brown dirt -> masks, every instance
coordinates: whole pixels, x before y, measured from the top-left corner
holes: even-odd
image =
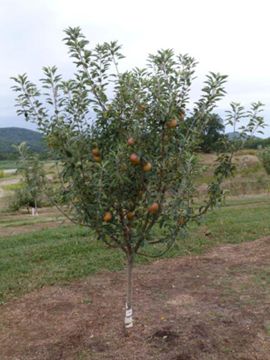
[[[215,249],[205,255],[157,261],[151,265],[139,266],[135,269],[134,284],[134,297],[135,327],[128,337],[123,335],[122,321],[125,285],[125,272],[104,272],[65,286],[51,286],[31,293],[0,308],[0,338],[1,360],[85,360],[119,360],[149,360],[266,360],[270,360],[270,267],[269,263],[270,251],[270,238],[265,238],[250,243],[224,246]]]

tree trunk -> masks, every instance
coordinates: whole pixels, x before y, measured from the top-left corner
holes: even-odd
[[[125,325],[125,329],[133,327],[133,320],[132,301],[132,293],[133,287],[132,274],[133,268],[134,258],[133,254],[129,254],[127,257],[127,299],[126,304],[125,319],[124,321]]]
[[[32,216],[38,215],[37,205],[37,201],[35,198],[34,203],[34,207],[32,207]]]

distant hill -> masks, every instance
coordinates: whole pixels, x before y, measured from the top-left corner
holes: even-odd
[[[3,158],[7,153],[14,153],[17,151],[13,147],[14,144],[17,145],[22,142],[26,142],[32,151],[39,152],[45,152],[45,146],[43,140],[42,134],[36,131],[31,130],[22,128],[12,127],[8,127],[6,128],[0,128],[0,154]]]
[[[229,139],[232,140],[236,140],[242,138],[249,139],[247,138],[261,139],[255,136],[243,135],[242,136],[239,132],[235,131],[237,132],[230,132],[226,134]]]
[[[243,137],[245,141],[244,144],[244,148],[249,149],[258,149],[268,147],[270,147],[270,137],[266,138],[262,138],[257,136],[253,136],[245,135],[247,136]],[[226,134],[230,141],[231,140],[240,140],[241,136],[239,132],[231,132]]]

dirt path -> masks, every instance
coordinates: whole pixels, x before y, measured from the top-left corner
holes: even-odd
[[[16,184],[20,182],[20,178],[9,178],[7,179],[1,179],[0,182],[0,186],[10,185],[12,184]]]
[[[151,265],[136,267],[134,280],[135,324],[133,333],[128,337],[123,337],[122,324],[125,284],[125,272],[105,272],[65,286],[51,286],[29,294],[0,308],[0,338],[1,360],[110,360],[235,360],[270,360],[270,238],[265,238],[240,245],[223,246],[215,249],[203,256],[179,258],[157,261]]]

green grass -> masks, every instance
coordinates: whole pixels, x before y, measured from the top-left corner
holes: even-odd
[[[234,176],[225,182],[224,186],[229,192],[232,196],[236,195],[251,194],[251,193],[256,194],[270,191],[270,178],[267,174],[261,162],[253,158],[250,160],[248,157],[245,161],[245,155],[251,155],[255,156],[258,152],[255,150],[243,150],[235,155],[236,170]],[[213,161],[209,164],[210,163],[205,164],[205,169],[196,180],[196,185],[205,185],[212,181],[213,171]],[[203,157],[204,161],[209,161],[209,157],[205,155]]]
[[[40,224],[44,223],[64,220],[65,219],[61,216],[54,217],[46,216],[48,217],[41,216],[43,217],[29,216],[28,214],[28,216],[24,218],[21,220],[16,219],[15,221],[14,219],[10,220],[11,219],[6,220],[5,218],[1,219],[0,220],[0,231],[1,229],[1,228],[20,227],[26,225]],[[1,236],[0,238],[1,240]]]
[[[96,242],[86,229],[75,227],[62,227],[58,229],[51,229],[24,235],[14,236],[7,238],[0,238],[0,301],[10,298],[49,284],[64,283],[72,279],[79,278],[103,269],[117,270],[123,267],[122,254],[116,251],[112,252]]]
[[[8,191],[13,191],[21,189],[23,186],[23,184],[21,183],[13,183],[15,184],[10,184],[4,185],[2,186],[3,190]]]
[[[17,167],[17,165],[16,160],[1,160],[0,163],[0,170],[2,170],[13,169]]]
[[[241,242],[253,240],[259,237],[270,235],[270,224],[269,220],[270,204],[270,198],[266,196],[262,196],[260,197],[234,200],[230,201],[223,207],[208,214],[205,220],[205,224],[209,229],[211,233],[211,237],[208,243],[212,245],[223,243],[241,243]],[[190,237],[195,235],[193,232]]]
[[[45,285],[56,284],[64,284],[74,279],[78,279],[102,270],[114,271],[124,268],[124,255],[119,251],[106,249],[101,242],[96,241],[94,235],[87,229],[74,226],[63,226],[56,229],[52,229],[20,235],[7,237],[0,237],[0,301],[3,302]],[[178,241],[175,247],[168,252],[165,257],[183,256],[189,254],[201,254],[211,247],[221,244],[230,243],[235,244],[253,240],[270,234],[270,224],[269,220],[270,206],[270,198],[265,196],[230,200],[224,207],[211,212],[202,222],[202,226],[192,225],[188,234]],[[136,262],[143,263],[151,261],[142,257]]]

